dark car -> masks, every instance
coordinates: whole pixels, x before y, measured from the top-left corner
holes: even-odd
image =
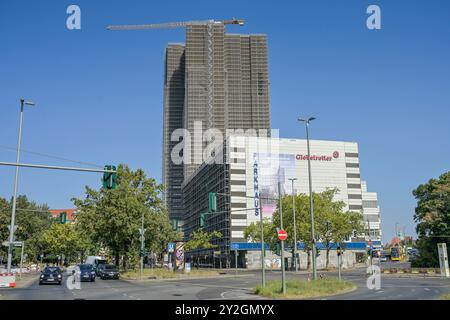
[[[62,281],[62,270],[58,267],[45,267],[42,271],[40,276],[39,283],[40,285],[46,283],[52,283],[56,284],[61,285]]]
[[[97,269],[97,273],[98,272],[100,277],[102,280],[109,279],[119,279],[120,276],[119,271],[118,271],[116,266],[114,265],[106,264],[108,265],[101,265],[101,267]]]
[[[94,282],[96,277],[96,273],[94,269],[94,266],[90,264],[80,264],[78,266],[80,274],[79,275],[80,281],[87,281]]]

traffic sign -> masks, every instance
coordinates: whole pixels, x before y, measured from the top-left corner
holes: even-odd
[[[287,232],[283,230],[279,230],[278,232],[278,236],[279,240],[284,241],[287,239]]]
[[[173,253],[175,249],[175,243],[168,243],[167,251],[170,253]]]
[[[14,225],[14,231],[12,232],[15,232],[16,231],[18,226],[16,225]],[[12,226],[8,225],[8,230],[11,231],[11,227]]]
[[[232,243],[230,247],[231,250],[238,250],[238,245],[239,247],[238,243]]]
[[[20,241],[16,241],[12,242],[13,246],[17,247],[21,247],[22,246],[22,242]],[[5,241],[1,244],[4,246],[9,246],[9,242],[7,241]]]

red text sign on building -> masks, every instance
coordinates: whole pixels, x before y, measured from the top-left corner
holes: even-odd
[[[333,157],[335,159],[339,158],[339,153],[340,152],[336,151],[334,152],[333,152],[332,156],[324,155],[311,155],[309,158],[313,161],[332,161]],[[297,160],[308,160],[308,156],[309,155],[297,154],[296,157]]]

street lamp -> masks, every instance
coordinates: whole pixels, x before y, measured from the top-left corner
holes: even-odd
[[[12,251],[14,239],[15,225],[16,204],[17,194],[18,181],[19,171],[19,166],[17,164],[15,173],[15,180],[13,192],[12,208],[10,229],[8,249],[7,273],[11,273],[12,255]],[[22,131],[23,115],[24,107],[25,105],[30,106],[35,106],[34,102],[23,100],[25,99],[20,99],[21,106],[20,113],[20,117],[18,137],[18,143],[16,159],[16,164],[20,163],[20,152]]]
[[[314,231],[314,210],[313,205],[312,184],[311,169],[310,154],[309,131],[309,123],[317,118],[311,117],[307,119],[298,118],[298,121],[305,123],[306,131],[307,143],[308,163],[309,185],[310,208],[311,231],[312,244],[312,257],[313,275],[313,279],[317,281],[316,258],[316,241]]]
[[[295,202],[294,182],[298,178],[289,178],[288,181],[289,179],[292,183],[292,188],[293,216],[294,237],[294,261],[295,271],[298,272],[297,253],[297,241],[296,222]]]

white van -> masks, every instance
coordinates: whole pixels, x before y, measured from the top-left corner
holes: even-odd
[[[98,268],[96,267],[100,264],[106,264],[106,259],[104,257],[98,256],[88,256],[85,261],[85,264],[90,264],[94,266],[94,268]]]

